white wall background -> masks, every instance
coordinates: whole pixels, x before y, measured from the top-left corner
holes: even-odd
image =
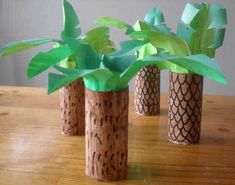
[[[11,41],[16,40],[41,37],[44,36],[56,38],[60,36],[60,32],[62,29],[62,17],[61,0],[0,0],[0,47]],[[84,32],[95,26],[93,23],[96,18],[103,16],[109,16],[120,19],[132,24],[138,19],[142,19],[149,8],[156,6],[160,7],[163,10],[167,24],[175,31],[184,7],[187,2],[186,0],[70,0],[76,9],[80,19],[82,28]],[[226,86],[221,85],[209,80],[205,81],[204,89],[206,94],[235,95],[235,62],[233,56],[235,49],[235,0],[206,0],[203,2],[217,2],[222,4],[227,8],[228,14],[228,24],[223,48],[218,49],[216,58],[224,72],[226,77],[228,80],[228,85]],[[28,81],[25,74],[28,61],[35,54],[40,50],[49,48],[52,46],[45,46],[34,49],[1,59],[0,60],[0,85],[33,86],[47,86],[47,74],[43,74],[32,80]],[[162,74],[161,88],[162,92],[167,92],[168,86],[168,72],[164,71]],[[121,40],[125,39],[123,33],[117,30],[112,30],[112,39],[117,43]],[[191,0],[190,2],[200,2]],[[131,83],[131,90],[133,87]]]

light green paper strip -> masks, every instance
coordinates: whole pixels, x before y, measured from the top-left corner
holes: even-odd
[[[91,30],[86,33],[86,37],[83,40],[91,46],[97,53],[104,54],[108,54],[115,51],[114,45],[112,41],[109,38],[109,33],[110,29],[109,27],[101,26],[103,27],[98,27]]]
[[[117,19],[115,19],[108,17],[102,17],[97,19],[96,19],[95,23],[98,24],[102,24],[106,26],[113,26],[119,29],[123,30],[128,34],[133,31],[132,25],[131,27],[129,24],[128,24],[124,22]]]
[[[52,42],[56,41],[56,39],[46,38],[39,38],[41,39],[36,39],[24,40],[12,42],[8,44],[2,48],[0,50],[0,57],[11,55],[11,54],[19,52],[35,47]]]

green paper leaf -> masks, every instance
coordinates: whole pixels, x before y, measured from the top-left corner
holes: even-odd
[[[82,40],[77,40],[73,38],[67,37],[65,40],[65,41],[71,49],[76,55],[77,67],[80,69],[94,69],[99,67],[101,62],[101,55],[98,54],[90,45],[86,43],[81,43],[84,41]]]
[[[180,38],[184,38],[188,43],[192,54],[205,54],[213,59],[215,56],[215,51],[218,47],[222,46],[225,31],[223,27],[224,27],[227,21],[226,9],[222,5],[216,4],[192,4],[188,3],[185,8],[181,20],[182,22],[179,24],[177,34]]]
[[[136,56],[128,55],[129,56],[115,57],[111,57],[107,56],[103,58],[103,65],[111,71],[122,73],[124,71],[132,64],[137,60]]]
[[[97,54],[93,48],[91,48],[91,46],[87,44],[81,44],[80,50],[77,52],[77,56],[78,68],[81,69],[95,69],[100,67],[101,61],[101,55]]]
[[[151,30],[153,31],[137,31],[133,32],[130,34],[133,39],[149,41],[154,46],[162,49],[166,52],[169,52],[170,54],[185,55],[189,54],[189,50],[186,42],[183,40],[173,35],[169,35],[155,30],[156,31]],[[140,23],[143,24],[145,23]]]
[[[50,94],[57,90],[66,85],[70,85],[69,84],[77,79],[78,79],[77,75],[73,75],[67,76],[53,73],[49,73],[48,76],[48,94]]]
[[[187,3],[183,12],[181,19],[183,23],[187,25],[190,24],[190,23],[195,17],[198,13],[199,11],[198,7],[190,3]]]
[[[54,42],[55,40],[56,39],[46,38],[42,38],[38,39],[24,40],[12,42],[8,44],[2,48],[0,50],[0,57],[6,56],[22,51],[35,47],[45,44],[49,43],[50,42]]]
[[[117,89],[121,87],[118,85],[119,81],[119,74],[111,71],[107,69],[103,69],[99,68],[100,69],[86,70],[74,69],[62,68],[58,66],[55,66],[55,70],[56,69],[64,74],[64,75],[50,75],[49,81],[48,92],[51,93],[57,90],[65,85],[67,85],[77,79],[83,77],[84,79],[85,84],[86,88],[97,91],[107,91]]]
[[[147,43],[146,41],[134,40],[127,40],[129,41],[124,41],[120,43],[120,45],[121,49],[110,54],[109,56],[116,57],[118,56],[119,57],[130,54],[130,53],[135,51],[137,50]]]
[[[211,21],[209,25],[208,29],[212,29],[214,28],[216,29],[227,24],[227,17],[226,8],[222,5],[214,3],[212,4],[210,4],[209,9],[210,9],[209,14],[210,14],[209,16],[211,17]]]
[[[142,61],[155,61],[153,60],[160,61],[168,61],[179,66],[188,70],[189,72],[201,75],[208,78],[216,81],[220,83],[225,84],[227,83],[219,67],[214,60],[207,56],[202,54],[187,56],[176,56],[170,55],[162,54],[159,56],[153,56],[147,57]],[[161,69],[161,65],[159,68]]]
[[[62,39],[64,39],[64,37],[68,37],[77,38],[81,33],[81,29],[77,27],[79,23],[79,20],[74,9],[70,3],[66,0],[62,0],[63,6],[63,11],[64,25],[64,29],[62,33],[61,34]]]
[[[172,35],[171,34],[173,33],[170,32],[170,28],[168,28],[165,22],[164,16],[161,10],[162,9],[156,8],[151,8],[146,15],[144,19],[145,21],[145,22],[149,23],[149,24],[157,29],[161,32],[168,34]]]
[[[122,21],[108,17],[102,17],[97,19],[96,19],[95,23],[98,24],[102,24],[108,26],[113,26],[119,29],[123,30],[128,34],[132,32],[133,30],[132,26]]]
[[[54,66],[55,69],[64,74],[61,74],[49,73],[48,78],[48,94],[52,93],[57,90],[66,85],[68,85],[74,81],[78,79],[87,76],[85,75],[90,75],[96,71],[97,71],[97,69],[93,70],[85,70],[77,69],[65,68],[58,66]]]
[[[216,29],[215,32],[214,42],[213,44],[208,47],[210,48],[212,48],[216,49],[222,46],[223,44],[225,33],[225,28],[221,28],[223,29]]]
[[[144,57],[144,58],[134,63],[127,68],[126,69],[120,76],[121,80],[120,80],[123,84],[127,84],[136,74],[139,71],[144,67],[150,65],[155,65],[161,70],[162,70],[166,69],[183,73],[188,73],[188,70],[183,67],[177,65],[173,63],[172,63],[162,56],[164,56],[166,55],[160,54],[156,54],[158,55]],[[167,55],[167,56],[171,56],[172,55]]]
[[[73,54],[73,51],[66,45],[62,45],[62,46],[55,48],[52,49],[47,52],[41,52],[38,54],[33,58],[31,60],[28,66],[27,73],[29,79],[31,79],[32,78],[56,64],[67,58]]]
[[[137,52],[138,59],[141,59],[147,56],[151,55],[156,54],[158,53],[157,48],[152,45],[151,43],[146,43],[148,44],[143,45],[143,47],[142,47],[138,50],[137,50],[136,54]]]
[[[107,54],[115,51],[114,45],[112,41],[109,38],[109,34],[110,28],[108,27],[103,26],[101,27],[100,27],[93,29],[86,33],[86,38],[84,40],[98,53],[103,54]]]
[[[189,27],[183,23],[179,23],[177,29],[177,34],[176,34],[178,38],[182,39],[186,41],[188,43],[190,42],[190,38],[191,34],[195,31],[190,27]]]

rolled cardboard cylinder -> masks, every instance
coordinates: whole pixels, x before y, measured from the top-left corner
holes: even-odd
[[[150,65],[145,67],[139,72],[137,74],[134,81],[135,95],[134,99],[135,105],[135,109],[138,114],[151,116],[160,114],[160,70],[154,65]]]
[[[201,123],[202,106],[203,92],[203,77],[195,74],[184,74],[170,73],[170,79],[169,77],[170,82],[169,87],[169,100],[168,123],[168,136],[169,140],[177,144],[195,144],[200,141]]]
[[[86,89],[85,113],[86,137],[86,175],[99,181],[113,181],[123,179],[126,177],[127,173],[128,137],[128,109],[129,97],[128,90],[115,91],[105,92],[99,92],[93,91]]]
[[[70,84],[60,89],[60,113],[62,125],[62,133],[65,135],[71,136],[78,135],[85,135],[85,97],[84,92],[85,94],[85,88],[82,80],[76,80]]]

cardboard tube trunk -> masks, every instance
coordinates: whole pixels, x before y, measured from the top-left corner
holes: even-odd
[[[65,135],[71,136],[78,135],[84,135],[85,133],[85,97],[84,92],[85,94],[85,88],[82,80],[77,80],[66,86],[60,89],[60,111],[62,126],[62,133]]]
[[[115,91],[105,92],[99,92],[93,91],[86,89],[85,121],[86,125],[86,174],[90,177],[96,179],[100,181],[113,181],[123,179],[127,176],[128,135],[128,109],[129,97],[128,90]]]
[[[202,104],[203,94],[203,77],[195,74],[184,74],[170,73],[169,96],[169,100],[168,123],[168,136],[169,140],[175,143],[180,144],[194,144],[198,143],[200,139],[201,125]]]
[[[160,114],[160,70],[154,65],[150,65],[145,67],[139,72],[138,72],[135,78],[134,84],[135,92],[134,103],[135,101],[135,107],[136,113],[143,115],[147,115],[151,116]]]

